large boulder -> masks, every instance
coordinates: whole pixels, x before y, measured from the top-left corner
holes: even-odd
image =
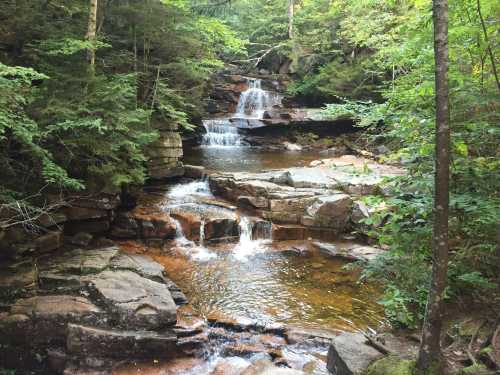
[[[362,333],[348,333],[346,332],[334,337],[329,349],[327,359],[327,369],[334,375],[360,375],[364,374],[369,365],[383,356],[380,352],[365,343],[366,339]]]
[[[146,279],[131,271],[105,271],[91,278],[89,284],[92,291],[96,296],[97,300],[105,306],[119,326],[127,327],[129,329],[157,329],[161,327],[175,325],[177,317],[176,314],[176,306],[166,285]]]
[[[352,208],[352,200],[350,196],[345,194],[333,194],[335,195],[321,197],[316,200],[316,202],[307,208],[306,214],[302,219],[302,224],[306,226],[313,226],[330,228],[338,232],[343,231],[348,225]]]

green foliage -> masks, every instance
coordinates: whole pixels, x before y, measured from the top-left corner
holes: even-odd
[[[0,156],[2,200],[20,199],[47,186],[52,189],[117,188],[125,184],[143,183],[145,179],[145,150],[158,136],[158,131],[165,127],[190,131],[194,129],[193,120],[201,116],[210,76],[223,66],[223,59],[244,58],[246,42],[220,20],[192,12],[191,1],[153,1],[103,2],[99,9],[98,40],[94,42],[86,40],[89,1],[83,0],[74,1],[56,0],[51,2],[21,0],[7,3],[0,10],[0,39],[7,47],[0,50],[0,59],[10,64],[0,64]],[[90,48],[97,49],[96,67],[90,69],[86,54]],[[17,67],[20,61],[26,66]]]

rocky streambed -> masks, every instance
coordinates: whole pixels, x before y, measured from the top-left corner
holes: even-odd
[[[387,327],[379,300],[379,286],[359,281],[359,272],[364,263],[385,251],[370,244],[368,233],[380,221],[366,220],[389,211],[382,200],[366,199],[373,194],[383,197],[391,194],[390,178],[403,175],[406,171],[356,155],[347,154],[347,149],[322,152],[273,150],[245,146],[233,121],[223,118],[208,121],[203,146],[190,154],[191,165],[185,165],[180,180],[150,184],[134,196],[133,204],[121,204],[117,196],[96,199],[82,198],[63,210],[64,218],[47,223],[48,234],[25,241],[9,232],[9,261],[3,262],[0,271],[0,368],[16,369],[17,373],[99,375],[157,374],[168,375],[234,375],[363,374],[370,364],[392,353],[404,358],[413,355],[417,343],[383,332]],[[242,80],[237,86],[242,98],[233,101],[234,109],[246,123],[269,117],[271,108],[282,119],[278,96],[266,92],[260,82]],[[370,369],[370,375],[385,374],[383,367]]]

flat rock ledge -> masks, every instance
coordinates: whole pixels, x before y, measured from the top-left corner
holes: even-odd
[[[165,276],[163,267],[146,256],[123,254],[116,246],[87,250],[78,249],[18,264],[6,265],[0,272],[0,289],[3,293],[0,314],[0,346],[0,363],[12,368],[45,368],[51,373],[69,373],[65,369],[110,367],[113,361],[161,356],[165,358],[176,355],[186,347],[191,349],[200,343],[195,339],[196,332],[190,332],[177,325],[177,305],[186,303],[186,298],[175,284]]]
[[[329,231],[330,233],[339,234],[354,230],[361,234],[366,233],[370,229],[362,220],[387,207],[370,207],[363,203],[363,197],[370,195],[390,196],[390,185],[386,179],[406,174],[405,170],[392,166],[377,163],[371,160],[350,155],[340,157],[315,161],[308,167],[299,167],[253,173],[242,172],[230,173],[209,173],[209,182],[211,190],[215,195],[235,203],[238,207],[253,211],[257,215],[276,224],[297,225],[309,231],[316,229]]]

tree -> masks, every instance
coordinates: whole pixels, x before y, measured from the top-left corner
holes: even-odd
[[[434,251],[433,260],[432,281],[427,304],[425,320],[422,331],[422,338],[417,363],[417,374],[421,375],[442,374],[440,342],[444,304],[444,295],[447,279],[449,240],[448,242],[449,190],[450,155],[450,123],[448,73],[449,58],[448,53],[448,0],[433,0],[434,41],[435,69],[436,134],[435,150],[436,154],[434,214],[433,249]]]
[[[294,33],[294,0],[289,0],[288,3],[288,34],[290,39],[293,39]]]
[[[91,46],[88,51],[88,59],[92,70],[94,70],[95,66],[96,45],[97,27],[97,18],[98,0],[90,0],[90,7],[89,14],[88,27],[87,31],[86,38],[91,44]]]

